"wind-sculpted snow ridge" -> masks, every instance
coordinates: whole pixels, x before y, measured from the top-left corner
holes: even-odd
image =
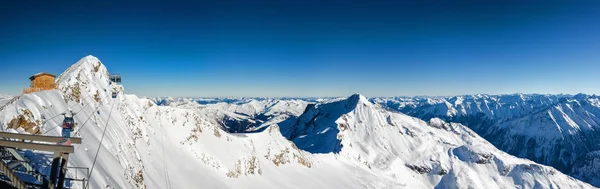
[[[433,120],[429,123],[399,113],[391,112],[370,102],[359,94],[337,101],[330,100],[315,104],[297,100],[253,100],[243,103],[190,104],[186,102],[176,106],[157,106],[154,101],[126,94],[123,86],[109,82],[106,67],[95,57],[88,55],[69,68],[58,78],[61,89],[23,95],[19,100],[0,112],[3,129],[12,132],[53,135],[59,135],[62,117],[53,117],[69,109],[76,112],[75,136],[83,138],[82,144],[75,145],[75,152],[69,158],[69,167],[91,167],[98,149],[98,158],[90,177],[90,188],[346,188],[581,188],[594,188],[589,185],[565,175],[550,167],[539,165],[527,160],[516,158],[498,150],[467,128],[459,124]],[[255,131],[239,133],[230,132],[232,125],[223,122],[222,116],[245,116],[250,120],[256,120],[259,114],[267,116]],[[10,128],[5,125],[18,118],[22,124]],[[69,170],[68,176],[85,175],[83,171]],[[113,91],[119,92],[117,98],[110,98]],[[75,188],[81,188],[80,183],[73,183]]]
[[[543,164],[550,165],[564,172],[572,172],[571,167],[576,160],[590,152],[600,150],[600,101],[598,96],[581,94],[575,95],[533,95],[515,94],[513,95],[474,95],[434,98],[376,98],[371,100],[390,108],[424,119],[439,117],[447,121],[460,122],[472,129],[499,148],[516,156],[530,159]]]

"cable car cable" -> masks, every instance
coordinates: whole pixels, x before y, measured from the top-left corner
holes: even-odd
[[[94,160],[88,176],[88,180],[91,180],[91,178],[99,152],[100,152],[100,148],[102,147],[102,143],[105,136],[106,131],[110,121],[110,118],[112,114],[112,112],[115,102],[113,102],[112,106],[111,104],[111,109],[106,123],[104,129],[103,133],[100,140]],[[86,188],[89,187],[89,185],[87,185]]]

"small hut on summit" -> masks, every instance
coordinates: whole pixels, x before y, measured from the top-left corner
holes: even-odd
[[[26,94],[34,92],[37,92],[45,90],[52,90],[58,88],[56,84],[55,85],[55,80],[56,76],[52,74],[45,72],[41,72],[30,77],[29,79],[31,80],[31,84],[30,88],[23,89],[23,93]]]

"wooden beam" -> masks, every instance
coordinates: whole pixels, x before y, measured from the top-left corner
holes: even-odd
[[[0,146],[10,147],[14,148],[27,149],[45,151],[55,152],[72,153],[74,152],[74,147],[69,145],[65,145],[43,144],[26,142],[12,141],[8,140],[0,139]]]
[[[11,138],[23,140],[43,141],[46,142],[59,142],[64,139],[63,137],[51,136],[37,135],[21,134],[4,132],[0,132],[0,138]],[[80,138],[71,137],[70,140],[72,144],[81,144],[82,139]]]

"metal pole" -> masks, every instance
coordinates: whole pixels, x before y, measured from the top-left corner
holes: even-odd
[[[89,178],[90,172],[89,168],[86,168],[87,175],[85,176],[88,177],[83,179],[88,181],[86,182],[85,186],[86,184],[86,186],[89,185],[89,180],[90,182]],[[87,187],[83,187],[85,188]]]
[[[64,188],[65,178],[66,170],[68,159],[68,153],[66,153],[61,156],[61,158],[62,160],[59,174],[58,189],[62,189]]]

